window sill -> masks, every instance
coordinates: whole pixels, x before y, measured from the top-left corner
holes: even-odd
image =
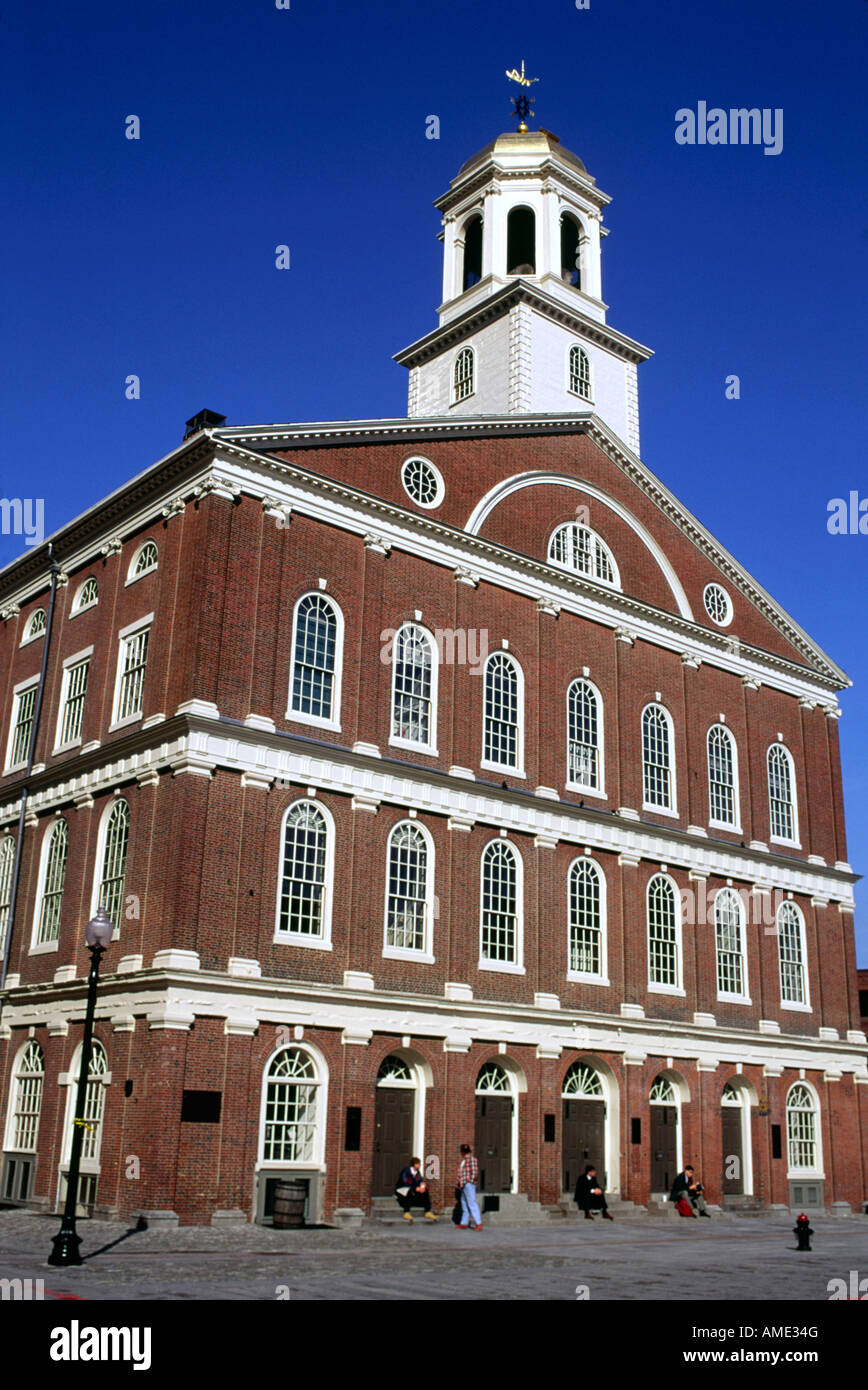
[[[81,736],[67,743],[58,745],[52,750],[51,756],[55,756],[67,753],[80,748],[82,741]]]
[[[515,778],[526,779],[526,773],[523,767],[517,768],[512,765],[495,764],[482,758],[480,762],[480,767],[485,770],[509,774]]]
[[[86,612],[90,611],[98,606],[97,603],[91,603],[75,610],[69,614],[69,620],[71,620]]]
[[[156,572],[159,566],[158,565],[154,565],[149,568],[141,572],[126,579],[124,587],[128,587],[133,584]]]
[[[583,972],[576,972],[568,970],[566,978],[570,982],[591,984],[600,986],[609,987],[611,982],[607,977]]]
[[[28,955],[37,955],[57,952],[59,949],[59,939],[56,940],[33,944],[29,949]]]
[[[387,959],[415,962],[429,964],[435,964],[435,956],[425,951],[416,951],[386,946],[382,949],[382,958]]]
[[[287,722],[298,723],[335,732],[341,732],[341,723],[332,719],[328,719],[319,716],[307,715],[301,712],[289,709],[286,713],[285,718]]]
[[[784,838],[773,835],[770,835],[770,844],[773,844],[801,850],[802,846],[798,841]]]
[[[125,729],[142,720],[144,714],[140,712],[136,714],[128,716],[121,720],[116,720],[109,725],[107,732],[112,733],[121,729]]]
[[[721,993],[719,992],[716,997],[718,1003],[735,1003],[743,1005],[751,1005],[752,1001],[750,997],[745,995]]]
[[[590,796],[602,799],[608,799],[608,795],[605,790],[585,786],[567,781],[564,788],[568,791],[578,793],[584,796]]]
[[[399,738],[394,736],[390,736],[389,741],[389,745],[395,747],[409,750],[426,756],[435,757],[439,756],[439,751],[436,747],[429,744],[422,744],[409,740]]]
[[[3,771],[3,776],[5,776],[23,771],[27,765],[26,760],[12,765],[7,766]]]
[[[643,802],[642,809],[644,811],[669,817],[673,819],[679,819],[679,813],[676,809],[667,808],[657,805],[653,805]]]
[[[683,987],[649,982],[647,989],[649,993],[653,993],[678,997],[686,997],[686,991]]]
[[[520,975],[525,975],[526,971],[525,966],[506,962],[498,962],[480,959],[477,964],[477,968],[482,971]]]
[[[331,941],[297,934],[275,932],[272,943],[291,946],[299,946],[309,949],[315,949],[325,951],[333,951],[333,945]]]
[[[722,822],[717,820],[709,819],[708,824],[710,828],[721,830],[735,834],[743,834],[743,830],[741,825],[737,825],[727,822]]]
[[[788,1011],[806,1013],[813,1013],[813,1007],[807,1003],[789,1002],[780,1001],[780,1009]]]

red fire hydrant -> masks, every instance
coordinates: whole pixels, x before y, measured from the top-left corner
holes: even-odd
[[[810,1238],[814,1233],[809,1223],[809,1218],[803,1213],[798,1216],[796,1224],[794,1228],[794,1233],[797,1237],[797,1249],[800,1251],[811,1251],[811,1247]]]

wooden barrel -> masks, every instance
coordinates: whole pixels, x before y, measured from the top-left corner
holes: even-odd
[[[286,1181],[276,1184],[275,1191],[273,1215],[273,1224],[276,1229],[292,1229],[304,1226],[304,1211],[307,1193],[306,1183]]]

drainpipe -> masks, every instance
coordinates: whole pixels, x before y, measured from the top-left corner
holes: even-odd
[[[4,1002],[3,994],[10,955],[17,900],[29,782],[32,772],[43,702],[56,597],[57,583],[60,570],[53,553],[53,545],[49,542],[48,551],[50,574],[50,593],[43,648],[43,656],[30,739],[21,797],[21,804],[13,868],[10,901],[5,946],[0,974],[0,1013]]]

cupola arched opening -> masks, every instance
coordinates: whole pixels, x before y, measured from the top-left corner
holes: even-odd
[[[561,274],[562,280],[578,289],[582,289],[581,278],[581,228],[577,220],[565,212],[560,218],[561,266]]]
[[[536,274],[535,236],[535,213],[530,207],[517,207],[510,210],[507,220],[507,274]]]
[[[480,281],[482,277],[482,261],[483,221],[482,217],[477,215],[469,219],[464,228],[463,272],[462,277],[462,291],[466,291]]]

